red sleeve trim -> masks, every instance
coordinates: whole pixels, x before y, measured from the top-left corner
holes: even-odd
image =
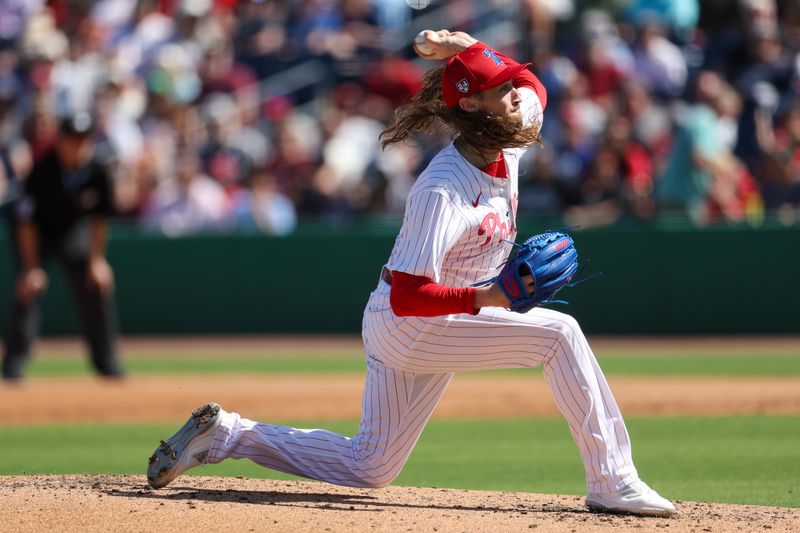
[[[398,271],[393,271],[390,298],[390,302],[393,312],[398,316],[417,316],[426,317],[441,316],[460,313],[477,314],[474,305],[476,289],[471,287],[461,288],[451,288],[432,282],[430,278],[413,275]]]

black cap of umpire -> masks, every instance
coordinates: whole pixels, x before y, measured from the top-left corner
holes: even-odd
[[[62,135],[77,136],[85,137],[86,136],[90,136],[94,133],[95,125],[93,118],[89,112],[81,112],[75,114],[69,115],[62,118],[60,122],[59,130]]]

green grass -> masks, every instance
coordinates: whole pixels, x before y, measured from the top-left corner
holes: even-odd
[[[127,354],[124,363],[128,371],[135,374],[206,374],[299,373],[363,373],[366,367],[362,357],[323,357],[306,355],[301,353],[295,356],[277,357],[230,357],[220,353],[218,357],[178,357],[167,355],[155,358],[150,355],[141,359],[135,354]],[[91,371],[88,362],[81,358],[32,359],[28,375],[33,376],[51,376],[88,375]]]
[[[674,499],[800,507],[800,417],[764,416],[739,416],[716,418],[686,418],[630,419],[628,425],[634,447],[634,456],[641,476],[664,495]],[[493,490],[575,494],[584,494],[583,473],[578,454],[563,420],[559,419],[516,420],[434,421],[430,423],[396,484]],[[90,425],[8,427],[0,428],[0,475],[94,473],[142,474],[146,467],[146,460],[159,439],[174,432],[175,425]],[[286,479],[291,478],[259,467],[247,461],[227,461],[222,464],[204,467],[191,471],[199,475],[243,476]],[[357,424],[351,421],[318,425],[347,434],[353,434]]]
[[[759,354],[755,355],[715,355],[704,352],[700,354],[662,355],[648,355],[643,357],[629,356],[601,356],[599,360],[604,372],[610,374],[643,374],[676,375],[733,376],[779,376],[800,375],[800,352],[796,356]]]
[[[312,353],[299,352],[295,354],[283,354],[264,356],[228,356],[221,352],[218,356],[205,354],[200,357],[148,353],[146,357],[136,353],[125,354],[125,367],[134,374],[218,374],[289,373],[363,373],[365,366],[362,355],[334,355],[321,357]],[[739,354],[728,355],[705,351],[694,352],[649,354],[645,356],[606,354],[598,357],[605,374],[646,375],[749,376],[800,376],[800,353],[794,355],[781,353]],[[85,357],[75,354],[61,357],[33,358],[29,370],[29,376],[52,376],[85,375],[91,372]],[[518,369],[503,372],[520,372]]]

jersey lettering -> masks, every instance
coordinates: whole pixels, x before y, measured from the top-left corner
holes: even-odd
[[[478,231],[478,236],[486,235],[486,240],[480,245],[481,247],[485,246],[491,242],[493,234],[498,232],[500,240],[507,238],[511,233],[510,223],[502,221],[500,215],[494,212],[491,212],[486,215],[480,225]]]

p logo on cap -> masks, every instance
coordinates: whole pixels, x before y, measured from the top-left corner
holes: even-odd
[[[502,61],[493,50],[487,48],[483,52],[484,55],[491,58],[495,63],[496,65],[500,65],[503,63]]]
[[[513,78],[530,64],[505,63],[494,50],[479,42],[452,57],[448,62],[445,67],[442,79],[442,91],[445,104],[450,107],[457,105],[460,99],[499,85]]]

